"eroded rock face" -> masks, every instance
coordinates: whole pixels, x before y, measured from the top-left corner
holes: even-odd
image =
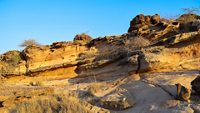
[[[163,19],[157,14],[150,16],[145,16],[142,14],[136,16],[132,21],[129,29],[129,33],[117,36],[108,36],[101,38],[92,39],[88,34],[75,35],[74,42],[56,42],[51,45],[37,47],[37,46],[27,48],[21,52],[16,53],[22,60],[16,62],[7,54],[2,57],[2,70],[5,70],[3,65],[11,65],[15,62],[15,66],[13,66],[13,71],[7,71],[8,75],[12,73],[25,74],[33,73],[37,72],[37,74],[46,70],[56,70],[60,68],[64,68],[73,67],[74,75],[76,75],[79,70],[83,70],[83,71],[104,66],[112,62],[116,62],[117,60],[121,60],[125,58],[130,59],[135,57],[134,52],[140,50],[144,55],[140,64],[141,70],[147,71],[151,70],[152,71],[165,69],[168,70],[174,69],[176,70],[191,69],[195,69],[200,66],[195,62],[199,61],[198,57],[200,56],[199,49],[199,32],[195,30],[186,32],[181,32],[180,23],[184,24],[183,18],[185,18],[189,15],[182,15],[178,20],[174,21]],[[137,57],[135,61],[125,61],[130,64],[131,63],[133,67],[132,71],[136,71],[138,66],[138,62]],[[194,15],[195,21],[191,25],[198,27],[198,16]]]
[[[59,68],[63,68],[67,69],[69,67],[74,67],[73,72],[75,69],[74,65],[75,67],[77,64],[77,60],[78,56],[80,53],[88,50],[88,49],[84,44],[83,46],[78,44],[78,45],[73,43],[63,42],[57,42],[59,43],[54,43],[50,46],[38,47],[26,48],[23,52],[27,60],[26,63],[27,61],[26,67],[27,65],[27,72],[33,73],[35,72],[39,72],[47,70],[54,70]],[[71,72],[71,76],[77,75],[74,73],[76,72],[72,73]],[[62,72],[64,72],[63,74],[66,72],[64,71]]]
[[[135,35],[136,36],[140,36],[144,37],[149,40],[155,43],[162,40],[163,39],[168,41],[168,44],[171,40],[170,39],[171,37],[173,41],[174,36],[184,33],[197,32],[199,29],[199,16],[194,14],[187,14],[183,15],[179,18],[177,20],[173,20],[161,19],[161,17],[160,16],[156,14],[152,16],[145,16],[141,14],[142,15],[138,15],[131,21],[130,26],[128,32]]]
[[[66,108],[72,112],[111,112],[115,111],[126,112],[142,112],[147,113],[152,112],[159,113],[188,112],[192,111],[189,104],[183,101],[189,101],[191,96],[191,107],[196,101],[192,95],[190,95],[190,83],[199,74],[200,62],[200,41],[199,22],[198,18],[189,22],[182,21],[189,15],[184,15],[178,20],[173,20],[161,19],[160,15],[146,16],[142,15],[136,16],[132,21],[128,33],[117,36],[106,36],[93,39],[89,36],[85,34],[77,35],[73,42],[56,42],[50,45],[28,47],[22,51],[12,51],[1,55],[0,60],[1,77],[0,86],[0,113],[2,109],[9,110],[14,110],[27,112],[31,106],[30,111],[37,107],[42,111],[46,110],[49,112],[66,112]],[[199,94],[199,77],[192,82],[192,89]],[[47,88],[52,88],[50,92]],[[34,94],[29,94],[32,90]]]

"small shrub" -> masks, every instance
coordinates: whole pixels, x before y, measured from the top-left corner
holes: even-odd
[[[103,52],[98,53],[96,57],[95,56],[95,61],[105,60],[112,59],[112,58],[114,55],[114,53],[118,53],[114,50],[108,50],[110,49],[106,50]]]
[[[120,48],[114,48],[113,50],[109,49],[105,50],[106,51],[101,52],[98,54],[97,55],[95,58],[95,61],[102,61],[98,63],[102,64],[100,63],[103,62],[105,63],[105,60],[115,60],[120,59],[126,57],[126,53],[127,53],[125,49],[122,47]]]
[[[86,60],[84,59],[95,57],[96,53],[95,52],[91,52],[89,51],[85,53],[80,53],[78,56],[77,60]]]
[[[173,15],[166,15],[167,17],[166,18],[170,20],[177,20],[178,18],[178,21],[182,14],[183,15],[195,15],[200,12],[200,7],[192,7],[190,8],[183,8],[181,9],[181,13]],[[194,20],[192,16],[189,17],[189,16],[185,18],[182,18],[184,22],[185,21],[189,21]]]
[[[4,57],[3,55],[0,55],[0,61],[3,61]]]
[[[10,60],[9,62],[14,65],[18,64],[22,59],[21,58],[19,55],[13,55]]]
[[[24,40],[24,42],[23,42],[18,46],[23,47],[36,46],[40,46],[40,45],[36,40],[32,39],[27,39],[29,40]]]

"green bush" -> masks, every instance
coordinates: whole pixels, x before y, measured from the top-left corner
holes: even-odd
[[[17,64],[22,60],[20,56],[19,55],[15,55],[13,56],[12,56],[10,60],[12,64],[16,65]]]

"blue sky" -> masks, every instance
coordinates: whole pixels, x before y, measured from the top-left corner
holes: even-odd
[[[43,44],[50,44],[56,41],[68,41],[72,40],[76,34],[85,32],[94,37],[109,35],[117,35],[121,34],[126,33],[131,19],[138,14],[142,13],[145,14],[152,14],[159,13],[163,17],[170,17],[181,13],[181,8],[196,7],[200,7],[200,0],[135,0],[0,0],[0,53],[15,49],[24,49],[17,46],[26,39],[34,39]]]

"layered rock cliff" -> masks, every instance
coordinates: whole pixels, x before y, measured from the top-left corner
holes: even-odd
[[[75,36],[73,42],[56,42],[51,45],[33,46],[26,47],[23,51],[10,51],[2,54],[0,58],[1,80],[0,110],[3,112],[30,112],[47,113],[51,112],[74,113],[89,112],[94,113],[98,112],[147,113],[151,112],[160,113],[168,113],[183,112],[187,113],[200,112],[198,100],[200,99],[198,96],[198,79],[194,79],[199,75],[200,63],[200,25],[199,16],[194,14],[185,14],[174,20],[170,20],[162,18],[157,14],[150,16],[146,16],[142,14],[136,16],[131,22],[127,33],[117,36],[106,36],[92,39],[88,34],[82,34]],[[191,81],[193,84],[193,88],[191,88]]]

